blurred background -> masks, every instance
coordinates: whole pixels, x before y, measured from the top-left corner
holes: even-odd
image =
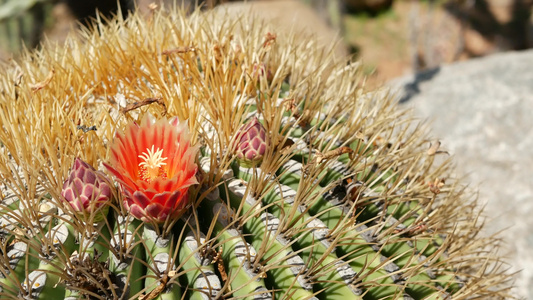
[[[442,64],[504,51],[530,48],[533,44],[533,23],[531,19],[532,0],[426,0],[422,1],[376,0],[325,0],[265,1],[248,1],[247,5],[258,2],[266,2],[261,7],[261,14],[264,10],[276,12],[281,11],[288,16],[308,7],[323,21],[318,23],[302,17],[297,26],[304,28],[327,27],[343,38],[345,53],[354,54],[365,61],[365,73],[374,75],[371,83],[379,84],[383,81],[412,72],[433,68]],[[62,41],[71,27],[76,26],[76,20],[84,22],[95,16],[96,8],[107,17],[117,13],[118,8],[124,13],[137,7],[147,14],[151,3],[170,6],[174,0],[97,0],[87,1],[65,0],[0,0],[0,59],[7,60],[24,45],[31,48],[37,46],[44,34],[53,40]],[[243,5],[241,1],[208,0],[203,4],[206,9],[221,5],[230,6]],[[193,7],[197,1],[191,0],[177,0],[178,5]],[[280,8],[291,4],[292,12]],[[297,5],[291,2],[302,2]]]
[[[442,140],[442,147],[450,153],[458,167],[456,177],[464,177],[470,193],[478,197],[485,208],[486,224],[483,234],[488,235],[503,231],[500,235],[509,264],[509,272],[519,272],[516,278],[516,288],[510,297],[533,299],[533,180],[533,63],[533,39],[532,0],[291,0],[225,1],[207,0],[202,7],[231,13],[253,12],[257,17],[273,21],[279,30],[289,30],[314,35],[322,45],[335,46],[335,55],[342,57],[351,55],[363,61],[363,71],[367,76],[366,84],[369,89],[389,85],[403,107],[412,109],[416,118],[431,121],[432,140]],[[0,0],[0,62],[9,63],[24,48],[38,47],[44,37],[53,42],[62,43],[71,30],[90,21],[97,9],[105,16],[113,16],[120,11],[124,14],[137,8],[145,15],[150,15],[154,2],[159,7],[171,6],[175,0]],[[194,7],[196,0],[176,0],[178,5]]]

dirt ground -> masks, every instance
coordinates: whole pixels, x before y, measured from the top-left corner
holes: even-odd
[[[435,3],[431,8],[428,1],[395,1],[391,9],[372,17],[364,14],[344,15],[345,41],[366,66],[365,73],[369,74],[368,86],[378,86],[390,79],[417,71],[434,68],[440,65],[504,51],[525,49],[531,47],[531,22],[529,18],[532,8],[527,5],[515,7],[510,4],[517,4],[511,0],[494,1],[490,2],[476,1],[486,5],[467,8],[463,6],[453,6],[454,2]]]
[[[458,55],[460,40],[460,27],[458,22],[440,7],[436,7],[433,12],[429,12],[427,5],[400,1],[396,1],[391,9],[373,17],[364,14],[354,15],[345,15],[344,19],[345,31],[345,40],[358,59],[362,60],[365,66],[365,74],[370,75],[366,84],[377,87],[387,80],[413,72],[413,71],[431,67],[465,58]]]

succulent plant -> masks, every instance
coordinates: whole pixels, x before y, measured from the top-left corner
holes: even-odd
[[[0,112],[0,172],[2,195],[0,210],[0,298],[7,299],[451,299],[507,298],[511,277],[496,252],[498,239],[479,237],[479,210],[459,179],[454,178],[450,161],[442,157],[434,142],[428,151],[428,131],[395,106],[393,98],[383,91],[365,91],[358,64],[335,60],[330,51],[279,32],[277,37],[250,15],[233,19],[215,14],[198,12],[189,17],[178,11],[166,15],[155,11],[146,21],[138,15],[95,23],[95,30],[81,31],[82,40],[70,39],[64,49],[50,46],[26,55],[14,70],[1,75]],[[103,164],[116,181],[112,188],[114,195],[106,217],[96,221],[80,217],[62,194],[63,181],[71,176],[68,170],[76,156],[94,166]],[[250,131],[249,139],[268,140],[266,149],[253,148],[261,157],[261,163],[245,164],[233,144]],[[262,62],[272,71],[272,80],[255,80],[247,72]]]

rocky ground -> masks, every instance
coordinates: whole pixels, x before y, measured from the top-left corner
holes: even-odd
[[[533,122],[531,116],[533,105],[533,50],[521,52],[508,52],[444,66],[412,76],[403,77],[390,83],[399,94],[400,102],[403,107],[412,109],[417,117],[431,121],[433,135],[442,141],[442,146],[452,154],[458,168],[458,176],[465,175],[470,183],[471,190],[479,190],[479,199],[487,206],[484,214],[487,218],[485,236],[501,231],[502,243],[509,258],[511,272],[521,271],[517,277],[515,295],[527,299],[533,299],[533,228],[533,159],[531,151],[533,147]]]

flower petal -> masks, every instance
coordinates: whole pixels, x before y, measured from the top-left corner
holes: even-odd
[[[141,207],[147,207],[152,201],[152,199],[148,197],[147,196],[144,192],[140,191],[135,191],[131,200],[133,200],[133,202]]]
[[[145,216],[145,212],[143,208],[136,204],[129,207],[129,213],[133,215],[135,218],[139,219],[143,219]]]
[[[123,133],[117,133],[110,147],[110,158],[109,163],[104,163],[105,168],[116,178],[124,195],[124,207],[137,218],[144,220],[154,220],[158,222],[163,222],[169,216],[173,217],[181,215],[187,203],[187,189],[192,185],[198,183],[195,175],[198,168],[195,162],[199,146],[191,146],[191,138],[187,123],[179,121],[176,117],[169,120],[165,118],[156,121],[152,115],[146,113],[139,125],[135,123],[128,124]],[[139,157],[145,154],[148,148],[159,152],[164,160],[164,164],[147,167],[146,164],[139,166],[140,162],[145,163],[145,158]],[[150,168],[150,176],[146,176],[146,168]],[[159,174],[155,168],[160,168]],[[102,187],[102,192],[107,190]]]
[[[148,205],[145,210],[145,215],[150,218],[154,218],[157,219],[155,220],[160,222],[165,221],[166,216],[168,215],[168,211],[164,209],[165,208],[161,205],[157,203],[153,203],[149,205]],[[159,215],[163,213],[164,211],[164,215]]]

